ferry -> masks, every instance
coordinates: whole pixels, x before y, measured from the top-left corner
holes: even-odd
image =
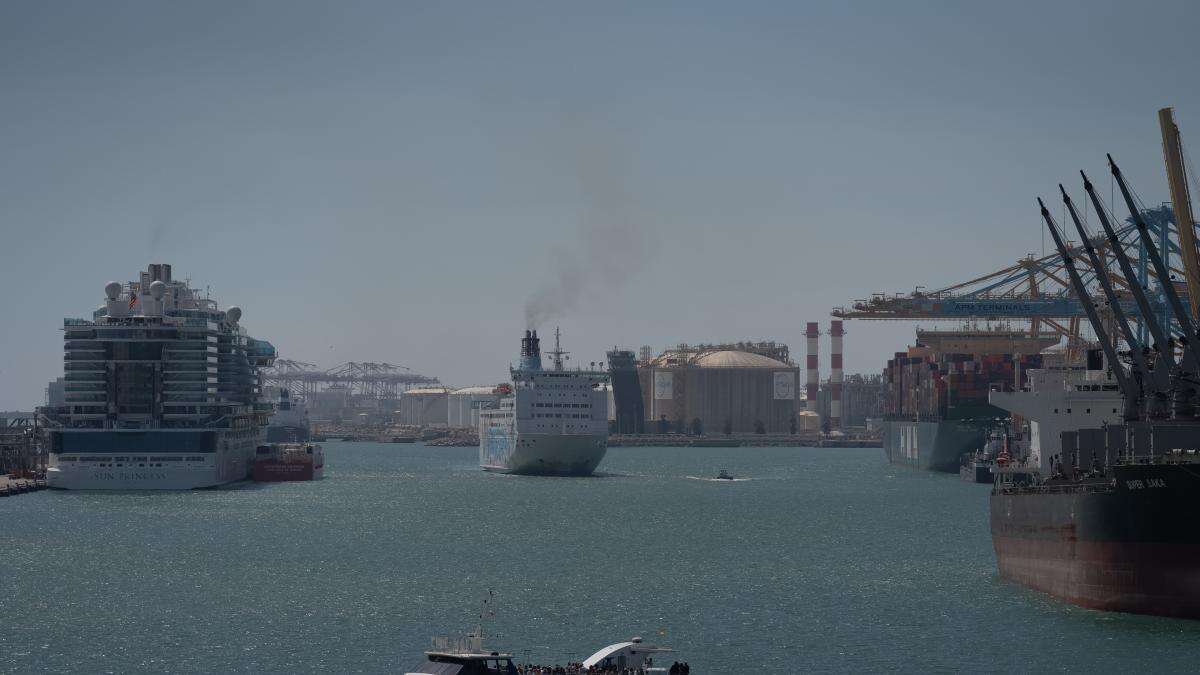
[[[607,393],[602,386],[608,382],[608,374],[600,371],[566,369],[564,363],[566,353],[561,348],[559,330],[555,334],[555,350],[549,353],[553,359],[551,370],[543,369],[537,331],[526,330],[522,343],[520,367],[510,369],[513,384],[500,390],[509,392],[502,396],[494,409],[479,411],[480,465],[486,471],[530,475],[587,476],[593,473],[606,453],[608,432]]]
[[[87,319],[64,319],[65,406],[46,409],[50,442],[46,480],[50,488],[100,490],[175,490],[210,487],[247,479],[256,447],[263,443],[273,406],[261,397],[263,379],[259,369],[271,366],[277,354],[271,343],[250,337],[240,323],[242,312],[237,306],[221,310],[215,301],[193,289],[187,281],[173,280],[171,264],[152,264],[128,285],[110,281],[104,288],[105,302]]]

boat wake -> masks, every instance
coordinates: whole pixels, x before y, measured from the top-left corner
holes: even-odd
[[[754,480],[753,478],[744,478],[720,479],[712,477],[696,476],[687,475],[686,478],[692,480],[720,483],[725,483],[742,482]]]

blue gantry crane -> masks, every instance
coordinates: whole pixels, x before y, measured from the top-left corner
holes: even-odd
[[[1038,257],[1031,254],[1009,266],[975,278],[931,291],[919,286],[910,293],[889,294],[877,293],[866,299],[857,300],[849,307],[835,307],[832,316],[845,319],[931,321],[978,321],[1027,322],[1032,333],[1051,331],[1071,341],[1080,341],[1081,320],[1085,317],[1084,308],[1072,290],[1061,257],[1057,253]],[[1143,219],[1154,233],[1177,290],[1184,297],[1188,297],[1186,282],[1174,280],[1184,278],[1182,259],[1171,205],[1140,209]],[[1126,255],[1134,262],[1138,285],[1149,289],[1157,310],[1166,307],[1162,292],[1132,218],[1113,220],[1123,224],[1115,231]],[[1091,243],[1108,269],[1124,312],[1139,319],[1139,334],[1144,342],[1147,331],[1137,306],[1128,290],[1128,280],[1118,273],[1110,242],[1102,235],[1092,235]],[[1080,243],[1069,242],[1070,257],[1081,261],[1081,274],[1093,301],[1103,306],[1108,304],[1101,294],[1084,246]],[[1168,317],[1171,312],[1159,311],[1157,316]],[[1176,325],[1163,328],[1178,333]]]

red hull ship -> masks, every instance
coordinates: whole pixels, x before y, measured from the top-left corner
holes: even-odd
[[[1096,471],[1087,478],[1052,479],[1031,487],[998,486],[991,498],[991,528],[1000,576],[1087,608],[1200,619],[1200,531],[1192,517],[1200,490],[1200,462],[1184,453],[1161,455],[1135,458]]]
[[[305,443],[303,444],[273,444],[258,447],[252,469],[253,481],[264,482],[305,481],[323,478],[324,463],[323,451],[320,445]]]

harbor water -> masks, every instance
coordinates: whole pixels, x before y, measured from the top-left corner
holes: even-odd
[[[461,633],[478,621],[479,601],[492,589],[498,600],[488,642],[513,651],[517,659],[549,663],[579,660],[604,645],[637,635],[674,646],[697,673],[899,670],[1045,671],[1193,670],[1200,647],[1200,622],[1101,613],[1077,608],[997,580],[987,521],[987,487],[887,464],[880,449],[744,448],[613,448],[594,478],[536,478],[480,472],[475,449],[406,445],[326,443],[327,478],[315,483],[242,484],[231,488],[177,493],[84,493],[41,491],[0,502],[0,672],[395,672],[417,661],[433,634]],[[724,467],[744,481],[709,481]]]

